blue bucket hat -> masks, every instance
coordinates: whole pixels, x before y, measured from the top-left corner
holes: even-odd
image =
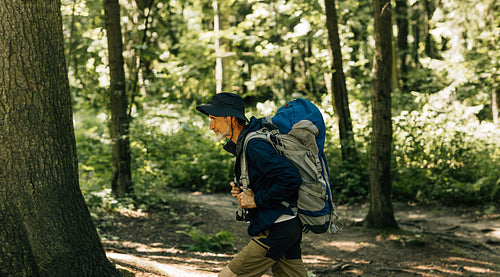
[[[209,104],[201,105],[196,107],[196,109],[206,115],[210,115],[218,117],[225,116],[230,116],[234,117],[239,118],[249,123],[249,121],[245,115],[245,106],[242,98],[238,95],[232,93],[222,92],[224,93],[219,93],[213,96]]]

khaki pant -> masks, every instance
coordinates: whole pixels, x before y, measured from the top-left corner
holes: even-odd
[[[224,268],[219,275],[219,277],[257,277],[262,275],[271,267],[274,277],[303,277],[307,276],[306,269],[300,255],[301,230],[299,224],[297,231],[289,232],[283,232],[283,228],[289,231],[293,224],[297,225],[295,220],[289,222],[274,224],[278,227],[273,226],[271,230],[260,234],[252,239],[249,244],[245,246],[229,264],[228,267]],[[270,254],[275,253],[280,251],[284,253],[278,258],[271,258]]]

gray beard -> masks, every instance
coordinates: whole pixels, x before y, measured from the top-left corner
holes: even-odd
[[[223,139],[228,134],[222,133],[216,133],[214,139],[215,141],[219,141]]]

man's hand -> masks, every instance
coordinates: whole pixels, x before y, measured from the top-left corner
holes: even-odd
[[[231,195],[236,198],[237,198],[241,208],[255,208],[257,207],[254,200],[254,194],[252,190],[248,189],[242,193],[240,188],[236,186],[234,182],[230,182],[231,187],[232,187],[231,191]]]
[[[257,207],[254,200],[254,194],[252,190],[250,189],[248,189],[238,195],[237,198],[241,208],[249,208],[249,209]]]
[[[230,182],[231,187],[232,187],[231,191],[231,195],[236,198],[238,197],[238,196],[241,192],[241,190],[236,186],[234,182]]]

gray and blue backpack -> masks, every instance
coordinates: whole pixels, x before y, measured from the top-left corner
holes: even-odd
[[[263,138],[270,142],[278,154],[286,158],[298,168],[303,181],[300,187],[297,203],[281,203],[286,206],[291,206],[301,220],[305,232],[309,231],[319,234],[329,231],[335,233],[342,228],[332,198],[327,161],[324,153],[325,135],[325,124],[321,113],[315,105],[306,99],[298,98],[282,106],[273,117],[265,117],[261,129],[247,134],[240,159],[241,169],[240,183],[244,189],[248,186],[249,181],[247,164],[245,154],[248,141],[254,138]]]

